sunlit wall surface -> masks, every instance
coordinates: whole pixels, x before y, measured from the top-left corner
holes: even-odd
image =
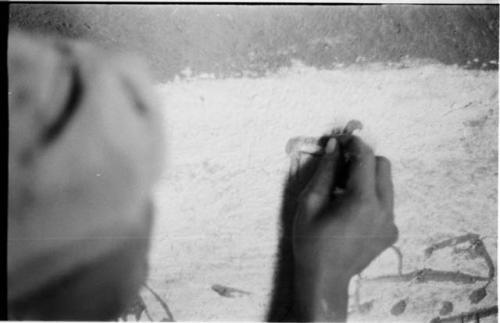
[[[164,111],[168,145],[168,164],[154,195],[157,207],[149,284],[169,306],[176,320],[264,320],[270,303],[279,232],[282,191],[291,160],[284,151],[288,139],[297,136],[318,136],[355,118],[365,126],[359,135],[392,161],[396,198],[395,211],[400,237],[395,249],[386,250],[362,275],[350,283],[350,319],[360,321],[429,321],[436,317],[452,317],[468,312],[483,313],[497,304],[496,259],[497,252],[498,80],[498,6],[250,6],[70,5],[60,6],[16,4],[11,6],[12,25],[23,29],[91,40],[109,48],[139,52],[150,62]],[[161,320],[166,314],[157,299],[146,289],[140,292],[154,320]],[[221,293],[216,284],[237,289],[232,293]],[[495,314],[481,318],[481,322],[495,322]]]

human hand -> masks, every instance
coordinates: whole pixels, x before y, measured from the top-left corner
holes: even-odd
[[[337,138],[331,138],[326,145],[325,152],[313,176],[299,197],[298,208],[294,225],[293,244],[296,272],[296,285],[300,310],[303,315],[302,319],[344,320],[347,306],[347,288],[350,278],[364,269],[378,255],[397,240],[398,232],[393,216],[393,190],[390,163],[385,157],[375,157],[372,150],[358,136],[344,135]],[[345,189],[340,192],[337,188],[344,186],[345,179]],[[344,155],[348,160],[344,162]],[[345,178],[340,178],[343,173]]]

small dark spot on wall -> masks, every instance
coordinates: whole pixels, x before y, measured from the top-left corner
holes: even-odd
[[[470,127],[483,127],[487,120],[488,120],[488,116],[486,115],[478,119],[472,120],[468,120],[463,122],[464,125]]]

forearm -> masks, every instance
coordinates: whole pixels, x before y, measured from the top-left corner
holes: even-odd
[[[295,274],[296,274],[294,284],[295,309],[297,317],[297,321],[318,321],[341,322],[345,322],[347,317],[348,297],[348,288],[350,277],[346,277],[341,274],[330,273],[324,274],[319,274],[313,273],[309,270],[296,265]]]

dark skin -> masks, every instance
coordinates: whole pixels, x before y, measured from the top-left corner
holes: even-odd
[[[300,195],[293,233],[293,250],[295,262],[295,272],[294,283],[296,320],[301,321],[345,321],[347,316],[348,294],[349,280],[369,265],[371,261],[397,240],[398,230],[394,223],[393,209],[394,201],[390,162],[384,157],[375,156],[371,148],[358,137],[350,135],[344,135],[337,138],[331,138],[327,144],[324,154],[312,178]],[[345,189],[340,192],[334,188],[342,186],[345,179]],[[339,178],[338,173],[348,174],[344,180]],[[350,157],[346,163],[343,159],[346,155]],[[339,167],[344,168],[339,173]]]
[[[293,321],[345,321],[347,315],[348,285],[351,277],[362,271],[372,260],[397,239],[397,230],[393,221],[393,192],[389,160],[382,157],[375,157],[369,147],[356,137],[345,136],[338,139],[336,147],[322,157],[314,174],[300,194],[292,239],[295,264],[293,282],[295,288]],[[123,248],[67,276],[61,276],[62,280],[34,294],[9,303],[9,314],[12,319],[107,320],[119,315],[138,288],[145,274],[142,264],[146,263],[147,246],[137,238],[123,243]],[[332,194],[334,187],[346,188],[343,193]],[[351,157],[347,163],[343,163],[342,156],[348,153]]]
[[[371,149],[358,138],[348,134],[331,140],[315,174],[305,188],[288,192],[283,214],[296,215],[293,235],[284,236],[284,260],[292,260],[292,266],[284,266],[289,277],[281,292],[294,300],[281,303],[281,318],[304,321],[343,321],[346,317],[348,296],[347,289],[351,277],[363,270],[373,259],[397,239],[397,230],[393,222],[393,193],[389,160],[374,155]],[[9,285],[8,314],[10,319],[29,320],[108,320],[118,317],[134,298],[147,276],[147,258],[153,209],[149,208],[134,221],[121,221],[119,211],[113,221],[104,222],[112,232],[121,232],[120,237],[115,239],[116,247],[87,258],[77,258],[72,266],[62,267],[58,275],[45,277],[36,270],[43,268],[49,274],[52,264],[71,263],[72,250],[79,255],[108,246],[106,239],[97,239],[92,235],[65,244],[67,249],[52,252],[47,246],[42,254],[31,253],[16,264],[9,263]],[[24,179],[26,163],[34,157],[24,153],[40,143],[46,146],[54,144],[57,136],[65,133],[56,121],[46,129],[40,123],[41,139],[29,138],[39,132],[21,130],[31,128],[33,120],[52,118],[55,110],[70,111],[62,107],[66,91],[84,93],[93,87],[85,86],[79,90],[64,87],[66,78],[48,62],[60,60],[59,54],[70,55],[67,45],[53,49],[51,44],[41,45],[17,35],[20,43],[13,42],[12,62],[11,76],[21,75],[12,85],[12,98],[23,97],[21,101],[13,100],[9,110],[21,113],[13,122],[14,134],[19,134],[10,146],[23,165],[16,176],[9,176],[9,187],[17,187],[16,179],[30,187],[31,173]],[[69,214],[55,212],[48,217],[48,239],[32,239],[28,236],[11,236],[10,245],[23,245],[28,239],[35,246],[71,236],[74,227],[66,226],[67,233],[59,229],[60,219],[66,219]],[[93,233],[99,223],[101,212],[109,212],[108,204],[115,199],[104,199],[95,212],[82,212],[88,216],[88,233]],[[65,205],[67,196],[94,196],[84,193],[99,188],[107,194],[100,181],[88,188],[77,183],[68,186],[73,195],[60,194],[61,204]],[[51,88],[61,90],[59,101],[45,104],[37,101],[45,96],[16,94],[16,90],[32,94],[41,93]],[[83,64],[75,57],[88,57],[86,53],[71,58],[72,64],[80,62],[78,72],[100,69],[104,63],[89,67],[99,55],[93,56]],[[143,112],[148,95],[141,90],[132,98],[132,106]],[[53,72],[57,74],[55,87],[46,87],[33,81]],[[46,204],[45,193],[34,194],[18,193],[30,203]],[[9,219],[16,219],[22,224],[30,226],[30,217],[9,209]],[[77,159],[77,155],[69,154],[68,158],[42,159],[60,161],[63,169]],[[109,87],[118,93],[109,93],[103,98],[120,98],[120,91],[139,90],[134,88]],[[66,192],[64,181],[46,181],[42,183],[56,183],[57,189],[48,187],[49,191]],[[119,155],[120,147],[129,147],[125,140],[116,146],[103,145],[102,152],[109,148]],[[128,67],[119,63],[114,78],[127,76]],[[112,100],[96,101],[105,110],[116,103]],[[359,124],[349,123],[343,131],[348,133],[360,128]],[[85,117],[90,127],[94,121],[107,127],[107,117],[100,121]],[[74,107],[76,95],[69,95],[67,107]],[[136,140],[147,138],[146,133],[139,132],[137,137],[126,137]],[[332,194],[337,186],[346,189],[342,194]],[[90,163],[104,158],[105,154],[90,158]],[[144,198],[148,192],[131,190]],[[111,186],[110,197],[115,195],[116,186]],[[32,160],[34,173],[40,165]],[[119,132],[111,141],[104,141],[111,143],[121,137]],[[342,157],[347,154],[351,157],[345,163]],[[303,191],[298,201],[295,195],[298,191]],[[112,165],[108,165],[110,174],[116,168]],[[31,107],[32,113],[26,114],[26,107]],[[55,201],[49,199],[50,211]],[[85,221],[74,221],[80,225],[86,225]],[[80,156],[87,157],[85,148]],[[90,152],[101,151],[95,147]],[[99,117],[107,114],[95,114]]]

